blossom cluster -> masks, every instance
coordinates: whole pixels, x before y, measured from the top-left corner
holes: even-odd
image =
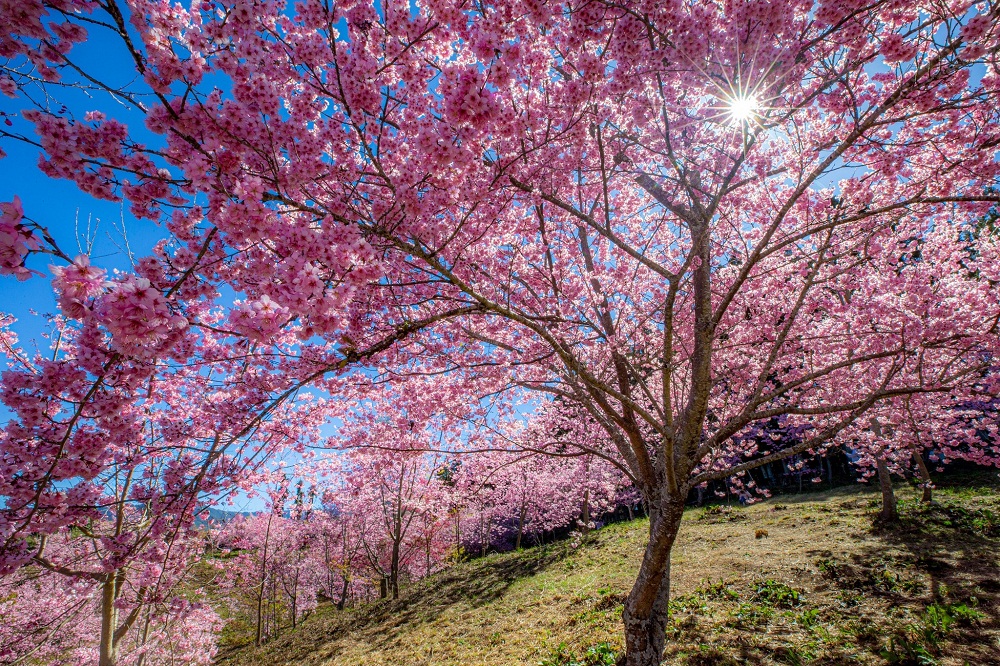
[[[25,260],[30,251],[39,249],[40,245],[39,241],[35,235],[23,222],[23,210],[20,199],[15,196],[11,202],[0,202],[0,275],[14,275],[20,280],[27,280],[31,275],[31,271],[25,267]]]

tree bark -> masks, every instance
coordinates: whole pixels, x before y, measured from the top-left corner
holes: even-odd
[[[117,575],[111,572],[106,578],[102,584],[101,613],[101,631],[99,651],[99,666],[115,666],[117,659],[117,647],[114,635],[117,623],[117,608],[115,604],[117,596]]]
[[[515,550],[520,550],[523,532],[524,522],[526,517],[527,507],[526,499],[525,501],[523,501],[520,509],[517,533],[516,537]]]
[[[481,522],[481,557],[486,557],[489,545],[489,521],[484,516]]]
[[[660,666],[666,643],[666,630],[669,617],[670,579],[670,554],[683,517],[684,497],[673,498],[659,506],[654,502],[649,503],[648,510],[650,518],[649,539],[636,581],[624,604],[623,619],[625,630],[625,654],[619,661],[619,666]]]
[[[392,548],[389,578],[389,591],[393,600],[398,599],[399,589],[400,551],[400,543],[394,540]]]
[[[340,598],[337,604],[337,610],[341,611],[344,610],[350,582],[349,576],[345,574],[343,577],[343,581]]]
[[[890,473],[886,461],[884,457],[880,457],[876,460],[879,481],[882,495],[882,509],[880,513],[880,520],[885,523],[895,523],[898,519],[897,504],[893,489]]]
[[[268,519],[262,556],[260,585],[258,591],[256,615],[255,645],[259,646],[262,644],[263,632],[263,609],[264,595],[266,587],[266,574],[267,554],[269,543],[269,536],[273,512]]]
[[[921,501],[923,503],[930,503],[932,500],[932,491],[930,474],[925,462],[917,446],[912,447],[914,461],[918,471],[923,491]]]

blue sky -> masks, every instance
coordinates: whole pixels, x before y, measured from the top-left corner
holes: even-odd
[[[0,201],[11,201],[15,195],[20,197],[26,216],[48,228],[64,252],[71,256],[79,255],[87,244],[88,224],[93,242],[92,255],[95,263],[109,269],[129,269],[130,265],[122,232],[123,228],[132,252],[142,257],[163,234],[163,230],[148,221],[137,221],[121,203],[99,200],[83,193],[71,181],[48,178],[38,167],[40,151],[37,147],[3,136],[0,145],[8,155],[0,161]],[[40,336],[48,328],[43,319],[31,314],[55,312],[55,302],[47,278],[36,277],[24,282],[5,277],[0,279],[0,311],[14,315],[20,322],[14,327],[23,342],[36,341],[42,349],[48,344]],[[124,84],[134,77],[131,61],[120,43],[107,38],[96,37],[73,48],[70,57],[83,68],[101,72],[113,84]],[[98,109],[138,130],[135,134],[141,139],[156,140],[142,126],[142,114],[113,100],[107,95],[70,87],[53,88],[57,98],[78,113]],[[35,139],[33,126],[21,117],[21,111],[31,106],[23,100],[0,96],[0,112],[9,124],[5,130]],[[27,266],[48,275],[53,256],[32,256]],[[27,91],[42,105],[58,112],[58,103],[46,101],[40,89],[33,88]],[[67,75],[64,81],[70,84],[74,80]]]
[[[3,136],[0,146],[7,155],[0,162],[0,201],[10,201],[16,196],[20,197],[26,216],[49,229],[62,251],[71,257],[85,252],[89,244],[93,262],[108,270],[130,270],[131,263],[126,246],[137,259],[147,255],[155,243],[167,235],[163,229],[148,220],[137,220],[122,203],[97,199],[80,191],[72,181],[48,178],[38,167],[41,150],[33,145]],[[62,263],[59,259],[46,255],[34,255],[28,258],[28,267],[43,274],[22,282],[12,277],[0,277],[0,311],[15,316],[18,321],[13,327],[25,349],[49,355],[48,324],[45,315],[58,312],[51,287],[49,265]],[[94,38],[74,48],[69,56],[82,67],[102,74],[113,84],[126,84],[134,75],[131,59],[117,40]],[[76,88],[55,88],[55,94],[78,114],[97,109],[130,126],[134,138],[156,145],[158,137],[144,130],[142,113],[118,102],[108,95]],[[3,129],[35,139],[33,127],[19,115],[31,104],[0,95],[0,117],[11,122]],[[234,498],[233,509],[255,511],[265,508],[265,498],[249,499],[240,493]],[[8,419],[11,413],[0,404],[0,424]],[[45,100],[39,89],[28,91],[37,100]],[[58,105],[53,104],[50,109],[58,112]]]

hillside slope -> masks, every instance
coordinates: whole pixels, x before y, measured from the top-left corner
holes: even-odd
[[[875,495],[851,490],[768,501],[749,507],[690,508],[673,554],[674,613],[669,652],[675,664],[883,664],[1000,665],[1000,501],[995,486],[938,491],[939,504],[921,508],[910,491],[902,491],[903,524],[890,530],[872,529]],[[601,528],[576,549],[565,543],[492,556],[456,566],[409,587],[397,602],[378,602],[343,611],[324,606],[299,627],[260,649],[230,647],[220,661],[228,666],[295,664],[337,666],[417,664],[482,665],[609,663],[609,651],[620,645],[620,605],[637,569],[647,524],[639,520]],[[591,657],[572,659],[591,646]]]

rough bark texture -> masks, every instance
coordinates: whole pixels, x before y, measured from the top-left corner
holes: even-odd
[[[99,651],[99,666],[115,666],[117,659],[116,651],[115,630],[117,623],[117,609],[115,605],[117,580],[115,575],[109,574],[102,585],[101,620],[101,631]]]
[[[520,509],[517,533],[516,537],[515,550],[520,550],[522,541],[523,529],[527,511],[527,505],[526,501],[523,501]]]
[[[880,521],[888,523],[896,522],[898,519],[897,504],[893,489],[890,473],[886,461],[882,456],[877,459],[877,467],[878,475],[882,496],[882,509],[880,513]]]
[[[336,605],[337,610],[344,610],[349,589],[350,580],[349,576],[345,574],[343,579],[340,597]]]
[[[650,502],[650,536],[636,581],[624,605],[623,617],[626,649],[624,657],[619,661],[619,666],[660,666],[665,648],[670,592],[670,554],[682,519],[684,500],[680,497],[658,507]]]
[[[929,471],[918,448],[913,445],[913,458],[918,471],[922,487],[922,494],[921,503],[930,503],[932,500],[932,495],[931,480]]]
[[[400,552],[400,542],[394,539],[391,555],[390,571],[388,585],[389,583],[389,591],[393,600],[398,599],[399,591]]]

